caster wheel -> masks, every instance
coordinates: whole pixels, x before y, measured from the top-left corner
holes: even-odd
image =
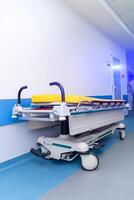
[[[124,140],[126,138],[126,134],[125,131],[119,131],[120,140]]]
[[[92,171],[96,169],[97,168],[99,164],[99,160],[98,157],[94,156],[96,155],[90,154],[82,154],[84,155],[80,155],[81,159],[81,164],[82,168],[88,171]]]
[[[45,156],[46,161],[47,160],[51,160],[52,158],[48,155],[49,156]]]

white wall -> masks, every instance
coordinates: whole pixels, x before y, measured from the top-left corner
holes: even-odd
[[[16,92],[21,85],[27,84],[29,87],[28,96],[34,92],[46,92],[55,91],[55,87],[54,89],[48,87],[48,82],[55,80],[62,82],[65,87],[67,92],[72,93],[76,93],[86,95],[103,95],[111,93],[111,86],[109,81],[110,71],[106,66],[106,60],[108,59],[111,52],[120,57],[124,66],[124,49],[114,43],[104,35],[99,32],[76,13],[64,4],[62,0],[0,0],[0,61],[1,73],[2,75],[0,81],[0,98],[12,98],[16,97]]]
[[[0,128],[0,163],[6,161],[10,159],[26,153],[30,151],[30,148],[35,147],[36,149],[36,145],[37,139],[38,137],[44,135],[44,131],[43,129],[37,130],[33,130],[29,131],[27,125],[27,123],[20,123],[16,125],[4,126]],[[48,127],[45,131],[45,134],[46,136],[57,135],[59,134],[59,128],[57,127],[58,128],[54,128],[48,129]]]
[[[67,93],[86,95],[108,95],[112,94],[111,78],[112,74],[110,68],[106,66],[106,62],[110,59],[110,53],[120,58],[122,66],[122,74],[125,74],[125,78],[122,81],[122,90],[125,95],[127,93],[126,86],[126,70],[125,49],[114,42],[91,25],[74,11],[70,8],[61,0],[0,0],[0,65],[1,69],[0,88],[0,99],[5,99],[16,98],[17,91],[19,87],[26,84],[29,86],[29,90],[23,93],[25,97],[29,97],[33,93],[57,92],[58,89],[49,87],[48,84],[51,81],[58,81],[63,84]],[[24,153],[27,152],[35,139],[36,132],[30,137],[29,132],[24,123],[22,124],[16,124],[0,128],[0,141],[3,141],[2,146],[0,144],[0,162],[4,161]],[[11,152],[7,152],[6,144],[7,138],[9,142],[9,138],[12,139],[8,144],[8,148]],[[20,133],[22,134],[20,138]]]

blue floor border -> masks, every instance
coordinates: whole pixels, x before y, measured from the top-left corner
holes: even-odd
[[[10,168],[16,165],[20,162],[21,162],[26,159],[28,159],[34,156],[29,152],[29,153],[24,154],[10,160],[6,161],[2,163],[0,163],[0,173],[3,169],[3,171],[7,169],[8,168]]]

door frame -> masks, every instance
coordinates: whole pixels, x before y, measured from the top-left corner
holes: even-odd
[[[114,63],[114,58],[120,61],[120,65],[121,65],[121,61],[120,57],[114,54],[111,54],[111,83],[112,95],[112,99],[116,98],[115,97],[114,86],[115,88],[114,83],[114,67],[113,69]],[[123,98],[122,91],[122,87],[121,74],[121,68],[120,71],[120,80],[121,92],[120,90],[121,96],[121,100]]]

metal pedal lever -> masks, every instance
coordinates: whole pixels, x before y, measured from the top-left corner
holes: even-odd
[[[92,147],[96,150],[98,150],[105,146],[105,144],[103,143],[94,143],[94,147]]]
[[[39,157],[44,158],[49,155],[51,154],[50,151],[45,152],[47,153],[42,153],[40,148],[36,150],[37,149],[32,148],[31,147],[30,152]]]

